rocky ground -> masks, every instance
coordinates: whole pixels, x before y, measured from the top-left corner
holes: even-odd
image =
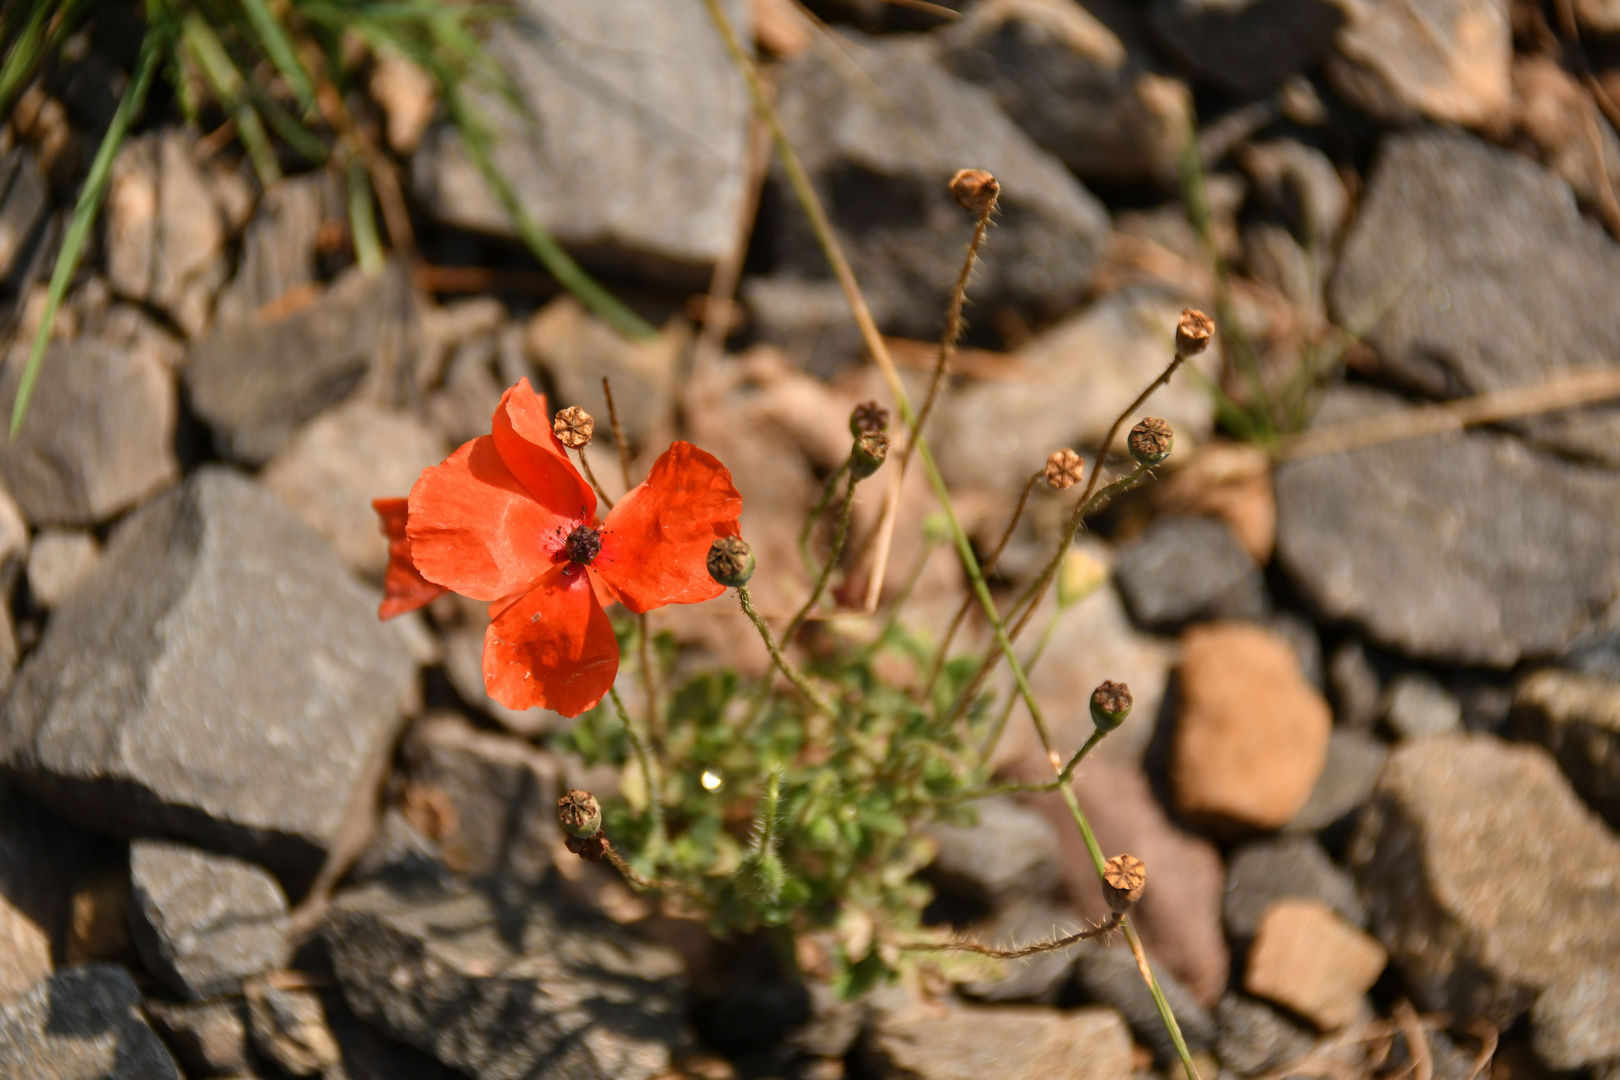
[[[1005,977],[835,1002],[809,940],[791,966],[763,940],[720,941],[562,851],[552,807],[563,785],[612,786],[546,746],[561,719],[488,701],[478,672],[485,614],[452,598],[386,626],[374,617],[386,548],[369,506],[487,426],[500,390],[524,375],[601,417],[600,376],[609,374],[638,453],[690,437],[734,470],[768,614],[805,595],[794,538],[806,507],[846,451],[849,407],[883,392],[805,222],[751,130],[748,96],[699,5],[658,0],[521,0],[490,46],[517,73],[533,122],[500,112],[499,158],[527,207],[665,334],[629,345],[532,269],[419,79],[381,63],[358,113],[375,118],[403,169],[420,252],[369,275],[354,265],[338,173],[306,170],[263,192],[234,150],[185,127],[161,100],[117,159],[104,222],[63,312],[22,434],[0,445],[0,660],[0,1074],[58,1080],[310,1076],[364,1080],[695,1077],[1126,1078],[1176,1072],[1174,1053],[1127,949],[1089,945],[1009,965]],[[1468,431],[1274,460],[1220,423],[1204,382],[1255,403],[1230,339],[1152,403],[1177,428],[1176,466],[1081,539],[1110,581],[1060,622],[1033,682],[1065,747],[1090,731],[1084,700],[1102,678],[1128,681],[1137,709],[1075,781],[1106,851],[1138,854],[1151,869],[1137,921],[1204,1077],[1620,1078],[1620,406],[1508,415]],[[1176,193],[1183,117],[1195,107],[1215,248],[1233,271],[1231,312],[1274,395],[1313,364],[1331,372],[1314,430],[1620,365],[1620,109],[1620,6],[1607,0],[1119,0],[976,0],[958,18],[874,0],[810,5],[838,34],[827,39],[787,0],[730,1],[766,63],[786,126],[844,238],[873,310],[919,391],[970,225],[944,183],[964,165],[992,170],[1004,195],[972,292],[970,339],[931,433],[961,513],[988,549],[1029,472],[1058,446],[1088,447],[1165,362],[1176,311],[1215,303],[1211,262]],[[1,411],[8,414],[72,201],[135,48],[108,18],[24,95],[0,135]],[[939,830],[933,915],[987,941],[1024,942],[1105,912],[1084,850],[1058,799],[985,802],[977,827]],[[762,671],[765,653],[729,604],[659,613],[695,663]],[[1000,563],[1008,586],[1038,570],[1065,504],[1040,492]],[[742,270],[724,356],[692,347],[715,266]],[[961,573],[941,550],[918,580],[916,627],[936,635],[961,597]],[[916,562],[931,499],[913,474],[892,562]],[[1006,776],[1042,776],[1035,738],[1014,722],[996,760]]]

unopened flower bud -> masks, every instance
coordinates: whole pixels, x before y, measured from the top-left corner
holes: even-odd
[[[856,438],[851,452],[850,463],[851,474],[858,480],[868,478],[881,467],[886,459],[890,443],[890,436],[885,432],[866,432]]]
[[[1159,465],[1169,457],[1173,449],[1174,431],[1164,419],[1149,417],[1144,419],[1131,429],[1127,442],[1132,457],[1140,465],[1150,467]]]
[[[1215,328],[1213,320],[1206,314],[1196,309],[1189,308],[1182,311],[1176,330],[1175,338],[1177,355],[1186,358],[1198,355],[1207,348]]]
[[[590,442],[594,433],[594,420],[586,411],[577,406],[572,406],[558,412],[554,417],[553,432],[566,448],[578,450]]]
[[[1053,452],[1048,457],[1045,468],[1045,479],[1048,485],[1055,490],[1062,491],[1079,484],[1083,477],[1084,460],[1072,449],[1064,448]]]
[[[716,539],[711,545],[707,558],[707,568],[712,580],[726,587],[739,587],[747,584],[754,571],[756,563],[750,546],[738,536],[727,536]]]
[[[584,839],[593,836],[601,830],[601,811],[597,800],[588,792],[571,788],[557,802],[559,821],[566,833],[575,838]]]
[[[1097,729],[1105,733],[1113,731],[1125,721],[1131,711],[1133,700],[1128,686],[1123,682],[1105,681],[1094,690],[1090,700],[1090,712]]]
[[[1145,889],[1145,863],[1131,854],[1119,854],[1107,861],[1102,881],[1105,901],[1112,912],[1123,915],[1141,898]]]
[[[850,415],[849,426],[851,435],[857,438],[863,434],[888,431],[889,412],[874,400],[857,405]]]
[[[978,169],[961,169],[953,176],[950,183],[950,190],[956,202],[965,209],[977,215],[983,215],[994,206],[1000,191],[1000,185],[990,172]]]

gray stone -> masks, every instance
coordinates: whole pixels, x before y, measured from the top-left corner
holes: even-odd
[[[746,277],[739,291],[747,307],[752,333],[759,339],[780,347],[797,369],[827,380],[861,359],[861,336],[841,287],[836,282],[821,280],[811,281],[796,277]]]
[[[1541,744],[1555,756],[1577,793],[1613,827],[1620,830],[1620,681],[1548,668],[1530,675],[1519,683],[1511,716],[1515,736]]]
[[[1407,441],[1291,462],[1276,470],[1278,562],[1324,616],[1358,622],[1371,637],[1420,658],[1506,667],[1526,658],[1559,653],[1620,594],[1620,476],[1543,454],[1506,435],[1474,432]],[[1328,424],[1387,413],[1398,406],[1389,395],[1348,387],[1328,392],[1316,422]]]
[[[322,1080],[459,1080],[463,1075],[416,1049],[388,1038],[375,1028],[361,1021],[350,1012],[337,992],[322,996],[329,1028],[338,1045],[342,1062]]]
[[[316,994],[307,989],[284,989],[262,980],[251,980],[244,987],[248,1010],[248,1031],[253,1045],[262,1055],[293,1076],[324,1075],[339,1064],[341,1055],[338,1045],[327,1024],[323,1006]]]
[[[974,902],[993,903],[1010,896],[1037,897],[1051,893],[1058,883],[1061,852],[1055,830],[1047,818],[1008,797],[977,800],[970,805],[979,818],[975,824],[966,826],[935,824],[928,830],[939,846],[928,874],[942,890],[962,895]]]
[[[1267,1072],[1304,1057],[1316,1040],[1311,1032],[1266,1003],[1235,992],[1228,992],[1215,1007],[1214,1018],[1217,1028],[1214,1049],[1222,1065],[1243,1076],[1251,1076]]]
[[[645,1080],[665,1070],[681,1028],[680,960],[662,948],[638,942],[604,919],[562,909],[540,894],[506,894],[489,887],[399,892],[375,883],[337,897],[327,918],[326,937],[346,1000],[357,1016],[481,1080],[586,1080]]]
[[[32,148],[24,145],[12,148],[0,157],[0,279],[9,278],[18,265],[18,260],[32,239],[47,207],[49,194],[45,179]]]
[[[243,978],[282,966],[290,955],[287,900],[279,885],[266,871],[241,860],[166,841],[138,840],[131,845],[132,935],[145,966],[172,991],[194,1001],[236,992]]]
[[[1236,850],[1230,858],[1222,918],[1228,935],[1237,942],[1252,939],[1267,908],[1276,900],[1289,897],[1300,897],[1321,901],[1357,928],[1366,924],[1366,913],[1349,874],[1334,864],[1316,840],[1308,835],[1255,841]]]
[[[735,244],[747,169],[750,105],[745,84],[702,6],[648,0],[604,5],[591,0],[522,0],[509,17],[492,24],[486,48],[512,78],[528,115],[517,115],[504,103],[483,95],[475,103],[491,123],[493,162],[513,187],[523,208],[562,242],[592,257],[666,275],[687,284],[707,280],[700,268],[713,264]],[[457,226],[515,236],[514,227],[446,123],[428,130],[412,170],[417,193],[436,216]],[[739,0],[726,0],[724,7],[741,41],[752,40],[750,7]]]
[[[57,341],[48,347],[19,435],[0,446],[0,472],[7,489],[35,525],[90,525],[106,521],[179,477],[173,449],[177,407],[174,373],[149,352],[129,349],[93,337]],[[28,342],[18,342],[9,350],[0,379],[0,405],[9,417],[26,362]]]
[[[1405,672],[1393,678],[1385,689],[1384,704],[1384,720],[1400,739],[1422,738],[1451,733],[1459,729],[1462,721],[1462,705],[1458,697],[1436,679],[1419,672]]]
[[[10,786],[0,782],[0,1002],[18,996],[53,970],[53,949],[65,940],[70,908],[69,895],[89,853],[83,835]]]
[[[1148,53],[1124,19],[1107,24],[1074,0],[998,0],[969,7],[962,18],[939,32],[940,56],[949,71],[987,89],[1006,113],[1041,147],[1055,154],[1082,179],[1119,183],[1147,181],[1164,187],[1174,183],[1176,155],[1185,136],[1190,95],[1181,83],[1156,71]]]
[[[219,451],[228,457],[254,465],[262,464],[288,444],[297,426],[349,396],[371,374],[381,389],[414,382],[415,323],[408,278],[401,263],[372,275],[353,268],[324,291],[297,294],[256,317],[218,321],[213,331],[194,345],[183,375],[192,405],[213,430]]]
[[[313,289],[318,279],[317,239],[320,227],[327,220],[345,221],[344,199],[335,173],[324,169],[280,181],[264,193],[244,235],[235,275],[220,295],[216,314],[221,323],[241,323],[252,319],[264,306],[280,301],[287,304],[294,289]]]
[[[139,991],[125,969],[96,963],[64,971],[40,981],[16,1001],[0,1006],[0,1074],[20,1080],[181,1080],[180,1072],[162,1042],[141,1016]]]
[[[1580,216],[1568,185],[1519,155],[1459,134],[1430,130],[1386,139],[1373,168],[1328,293],[1333,311],[1343,325],[1356,326],[1377,319],[1366,339],[1378,355],[1378,375],[1433,398],[1448,398],[1538,384],[1571,372],[1620,365],[1620,247]],[[1620,463],[1620,405],[1609,403],[1512,422],[1512,426],[1556,450],[1613,464]]]
[[[1377,119],[1400,123],[1423,117],[1476,127],[1501,120],[1511,101],[1512,32],[1509,0],[1383,0],[1342,5],[1349,19],[1335,38],[1335,50],[1325,58],[1325,71],[1336,95]]]
[[[116,531],[94,576],[55,613],[42,642],[23,666],[0,720],[0,762],[48,803],[109,831],[165,834],[240,854],[277,870],[294,894],[311,879],[335,844],[344,843],[389,753],[404,699],[414,686],[415,668],[399,637],[376,621],[374,600],[351,579],[327,546],[268,492],[228,470],[204,467],[182,487],[131,516]]]
[[[1376,738],[1352,729],[1336,728],[1330,736],[1326,761],[1322,773],[1305,805],[1285,828],[1286,832],[1315,832],[1340,822],[1369,801],[1388,755],[1388,748]]]
[[[972,310],[990,310],[1000,304],[1051,314],[1067,310],[1083,295],[1108,238],[1106,211],[1054,157],[1039,149],[1001,112],[987,91],[952,77],[930,54],[930,42],[909,38],[857,38],[837,43],[847,60],[834,64],[823,49],[813,49],[782,68],[779,109],[786,130],[818,191],[878,322],[888,331],[926,339],[936,337],[972,228],[971,217],[954,202],[947,188],[951,176],[966,163],[992,172],[1001,184],[1000,213],[988,257],[975,272]],[[775,237],[781,271],[808,279],[826,279],[830,272],[802,213],[788,196]],[[852,80],[850,64],[865,74]]]
[[[1088,946],[1081,949],[1075,958],[1076,985],[1089,1000],[1111,1006],[1121,1014],[1139,1041],[1153,1051],[1156,1061],[1163,1067],[1179,1060],[1176,1049],[1158,1011],[1157,1005],[1128,948]],[[1176,1017],[1188,1049],[1196,1055],[1210,1048],[1216,1036],[1215,1024],[1208,1010],[1198,1003],[1189,990],[1160,964],[1156,964],[1154,973],[1165,997]]]
[[[1269,602],[1260,570],[1229,526],[1219,519],[1197,516],[1166,515],[1156,519],[1140,537],[1122,549],[1114,569],[1115,581],[1135,621],[1151,629],[1173,629],[1189,621],[1207,619],[1259,619],[1267,612]]]
[[[1350,638],[1335,648],[1328,664],[1328,684],[1337,723],[1351,729],[1368,730],[1376,724],[1382,699],[1380,674],[1360,639]]]
[[[1508,744],[1489,736],[1446,736],[1409,743],[1394,751],[1350,850],[1375,933],[1384,942],[1418,1008],[1486,1018],[1502,1027],[1534,1004],[1532,1040],[1539,1057],[1556,1070],[1577,1068],[1620,1056],[1620,985],[1611,976],[1620,966],[1620,935],[1616,935],[1614,913],[1620,902],[1620,842],[1576,797],[1549,754],[1537,747]]]
[[[868,1035],[863,1055],[877,1074],[897,1080],[980,1080],[992,1076],[1018,1077],[1022,1080],[1125,1080],[1132,1076],[1130,1038],[1124,1024],[1113,1010],[1093,1008],[1064,1012],[1007,1006],[914,1005],[880,1013]]]
[[[245,1012],[241,1002],[175,1003],[148,999],[144,1006],[145,1013],[188,1076],[216,1077],[249,1072],[251,1068]]]
[[[455,871],[479,876],[492,874],[536,884],[548,876],[551,850],[561,839],[556,820],[556,800],[559,794],[558,765],[553,758],[516,738],[477,731],[458,715],[442,715],[425,720],[410,733],[405,748],[406,771],[413,790],[436,793],[448,808],[452,819],[445,835],[438,837],[440,858]]]
[[[1326,0],[1157,0],[1151,7],[1151,23],[1165,47],[1201,80],[1238,97],[1253,97],[1277,86],[1287,78],[1310,69],[1330,47],[1345,17],[1342,5]]]
[[[44,529],[38,534],[29,550],[26,572],[30,600],[42,608],[55,608],[81,584],[95,568],[100,556],[100,546],[93,534],[86,530]]]
[[[962,986],[963,992],[976,999],[993,1002],[1037,1001],[1049,1004],[1055,1001],[1074,965],[1077,951],[1089,946],[1080,945],[1001,962],[1003,970],[999,977],[977,979]],[[975,925],[971,932],[972,939],[1003,949],[1021,948],[1036,942],[1058,938],[1088,927],[1074,911],[1060,908],[1037,897],[1019,897],[1008,902],[988,919]]]
[[[390,806],[383,813],[371,840],[358,858],[348,877],[350,881],[361,883],[380,878],[402,883],[424,880],[441,883],[448,880],[450,872],[440,858],[437,844],[417,828],[398,806]]]

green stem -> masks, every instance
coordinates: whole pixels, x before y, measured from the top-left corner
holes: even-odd
[[[826,509],[838,484],[849,468],[850,463],[847,457],[836,471],[830,475],[825,483],[819,498],[807,517],[798,537],[799,551],[808,576],[814,579],[819,572],[815,562],[810,553],[809,544],[814,526]]]
[[[993,729],[987,736],[981,748],[980,761],[981,766],[988,761],[1001,737],[1012,714],[1021,699],[1014,695],[1010,695]],[[1063,614],[1061,607],[1053,614],[1025,665],[1026,674],[1030,673],[1044,654],[1052,639]]]
[[[1128,942],[1139,961],[1145,981],[1149,988],[1163,1024],[1169,1032],[1182,1064],[1187,1080],[1200,1080],[1198,1072],[1173,1011],[1153,971],[1134,927],[1129,921],[1122,919],[1122,925]]]
[[[665,844],[665,826],[657,771],[649,751],[646,739],[626,708],[616,688],[610,688],[609,694],[625,728],[642,775],[647,797],[650,826],[650,835],[647,849],[656,867],[658,854]]]
[[[831,717],[837,717],[836,710],[826,701],[802,673],[797,670],[784,656],[766,624],[753,607],[747,585],[737,587],[737,593],[743,612],[751,621],[764,642],[777,668],[806,698],[816,709]]]
[[[833,545],[826,563],[817,579],[809,597],[790,621],[783,634],[782,641],[790,643],[801,626],[819,603],[841,558],[848,536],[854,510],[854,493],[859,479],[851,469],[848,474],[844,498]]]

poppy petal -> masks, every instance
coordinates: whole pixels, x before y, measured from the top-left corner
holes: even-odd
[[[597,502],[595,493],[568,458],[566,451],[553,432],[545,398],[534,391],[526,377],[505,391],[492,419],[492,436],[502,460],[534,499],[561,517],[580,523],[593,521]]]
[[[536,501],[503,461],[491,436],[482,436],[461,446],[440,465],[424,470],[410,493],[407,534],[415,569],[427,580],[478,600],[493,601],[528,588],[555,565],[554,555],[576,523]]]
[[[545,575],[531,592],[505,609],[486,631],[482,666],[486,688],[492,698],[510,709],[547,708],[570,718],[597,704],[614,684],[620,654],[610,621],[595,596],[587,574],[579,567],[564,563]]]
[[[719,596],[724,590],[707,573],[706,558],[714,538],[738,535],[742,500],[727,469],[712,455],[686,442],[675,442],[654,464],[646,480],[617,502],[604,521],[601,551],[590,566],[632,612],[640,613],[673,603],[693,603]]]
[[[404,498],[380,498],[372,501],[373,509],[378,513],[381,530],[388,539],[389,559],[384,576],[384,596],[379,608],[379,619],[385,621],[422,608],[446,591],[443,587],[429,582],[421,576],[413,563],[406,531],[408,500]]]

